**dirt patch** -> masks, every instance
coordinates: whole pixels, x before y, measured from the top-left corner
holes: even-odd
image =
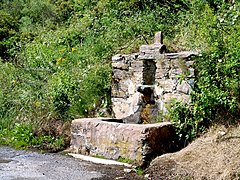
[[[109,165],[96,165],[95,164],[94,169],[103,174],[103,176],[98,178],[92,178],[92,180],[145,180],[147,179],[142,176],[138,176],[136,172],[134,170],[130,172],[124,172],[124,168],[123,166]]]
[[[164,179],[240,179],[240,126],[231,127],[227,128],[223,125],[220,125],[210,128],[209,132],[197,139],[185,148],[178,152],[164,155],[154,159],[148,169],[144,172],[150,174],[151,179],[155,180]]]

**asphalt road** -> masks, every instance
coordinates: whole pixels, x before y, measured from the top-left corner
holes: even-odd
[[[122,166],[104,165],[95,164],[77,159],[64,155],[53,153],[44,153],[34,152],[22,150],[16,150],[9,147],[4,146],[0,146],[0,180],[82,180],[99,179],[108,180],[119,179],[142,179],[135,174],[137,173],[124,173]]]

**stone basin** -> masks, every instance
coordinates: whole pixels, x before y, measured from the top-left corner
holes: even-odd
[[[72,122],[71,133],[71,146],[72,152],[77,153],[94,156],[98,156],[116,160],[120,158],[134,161],[136,165],[143,165],[150,162],[154,158],[159,155],[170,152],[174,151],[174,139],[175,135],[173,127],[170,122],[166,122],[151,124],[125,124],[121,119],[103,118],[86,118],[82,119],[77,119]]]

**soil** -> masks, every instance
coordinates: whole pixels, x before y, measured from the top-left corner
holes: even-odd
[[[153,160],[150,165],[145,171],[146,174],[149,174],[149,179],[153,180],[170,179],[216,179],[220,180],[233,179],[240,179],[240,126],[238,125],[226,128],[226,126],[220,125],[215,125],[215,127],[211,127],[209,131],[201,137],[197,139],[186,147],[180,151],[175,153],[167,154],[160,156]]]

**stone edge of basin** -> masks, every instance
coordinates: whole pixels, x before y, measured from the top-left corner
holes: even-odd
[[[116,160],[122,157],[127,159],[134,160],[135,164],[142,165],[148,163],[157,156],[167,153],[173,152],[173,138],[175,134],[173,131],[173,127],[172,123],[168,122],[164,122],[151,124],[128,124],[115,122],[111,122],[111,120],[116,121],[116,119],[112,118],[83,118],[81,119],[76,119],[72,121],[71,134],[71,144],[70,148],[72,153],[94,156],[102,156],[108,159]]]
[[[121,119],[109,118],[82,118],[78,119],[74,119],[72,122],[72,124],[85,121],[88,122],[103,123],[110,124],[108,123],[112,124],[116,124],[126,126],[132,125],[130,126],[136,126],[141,127],[141,126],[145,128],[148,127],[157,127],[168,126],[172,126],[172,123],[170,122],[162,122],[150,124],[132,124],[131,122],[131,124],[119,122],[117,122],[118,120],[121,121]]]

